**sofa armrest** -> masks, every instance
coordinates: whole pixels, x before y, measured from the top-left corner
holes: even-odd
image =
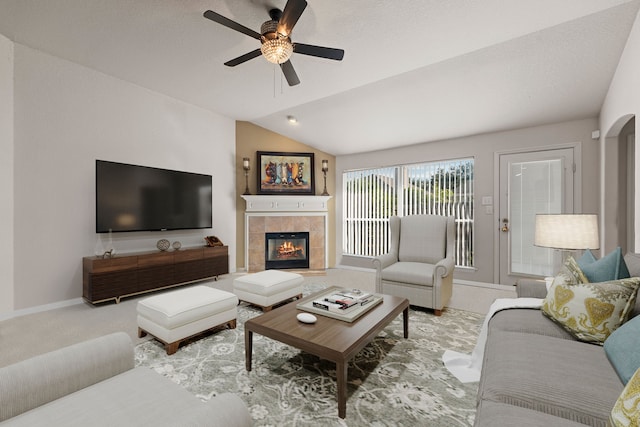
[[[532,279],[519,279],[516,284],[516,289],[517,297],[522,298],[526,297],[535,298],[545,298],[547,293],[547,289],[544,281]]]
[[[118,332],[37,356],[0,369],[0,394],[2,401],[0,408],[0,422],[8,419],[91,385],[126,371],[134,367],[134,349],[130,338],[125,332]]]

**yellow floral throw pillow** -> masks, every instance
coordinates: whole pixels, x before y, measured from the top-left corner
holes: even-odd
[[[635,373],[626,386],[616,402],[610,415],[609,424],[614,427],[638,427],[640,424],[640,369],[635,372]]]
[[[640,284],[640,278],[636,277],[597,283],[589,283],[574,259],[570,257],[554,280],[542,305],[543,314],[560,325],[579,340],[602,345],[610,334],[626,321],[635,303],[637,291]]]

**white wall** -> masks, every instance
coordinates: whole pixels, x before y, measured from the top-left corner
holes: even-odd
[[[575,206],[576,212],[598,212],[598,142],[591,139],[591,132],[598,127],[597,119],[593,118],[556,124],[427,143],[383,151],[345,156],[339,156],[336,160],[336,194],[342,194],[342,172],[346,170],[470,157],[474,157],[474,176],[475,216],[474,231],[475,241],[474,252],[475,270],[456,271],[454,278],[489,283],[494,283],[494,239],[499,230],[495,215],[485,213],[481,201],[483,196],[493,196],[494,212],[498,210],[498,195],[494,193],[494,169],[500,165],[494,165],[494,152],[525,149],[571,143],[581,143],[582,153],[582,207]],[[342,200],[338,197],[336,201],[336,241],[340,242],[342,234]],[[342,259],[341,247],[337,247],[336,259],[340,263],[352,262],[353,260]],[[359,266],[372,266],[368,260],[360,260]]]
[[[600,121],[602,152],[605,153],[604,144],[616,141],[619,133],[630,118],[637,116],[640,111],[640,13],[636,18],[606,97],[601,112]],[[636,190],[635,205],[636,216],[634,230],[640,230],[640,197],[637,192],[640,188],[640,167],[636,167],[635,176],[635,186]],[[640,234],[636,233],[634,245],[636,252],[640,247]],[[640,150],[636,149],[636,165],[640,165]],[[636,131],[635,143],[637,148],[640,140],[640,134]],[[604,197],[602,202],[604,206]]]
[[[0,244],[0,313],[11,310],[13,306],[14,293],[13,286],[14,276],[13,267],[14,263],[13,200],[13,174],[14,170],[13,163],[14,152],[13,133],[13,43],[0,34],[0,236],[2,236],[2,244]]]
[[[119,253],[154,249],[157,239],[181,240],[184,247],[204,245],[203,235],[217,234],[222,241],[231,243],[235,237],[235,124],[233,120],[15,43],[15,219],[14,223],[15,247],[14,310],[78,298],[82,295],[82,257],[92,255],[96,244],[95,223],[95,159],[102,159],[213,175],[213,230],[114,234],[115,248]],[[235,248],[230,248],[230,266],[235,266]]]

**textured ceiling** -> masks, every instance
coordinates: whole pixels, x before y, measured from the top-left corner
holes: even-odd
[[[222,63],[259,47],[259,41],[203,18],[202,13],[209,8],[258,32],[271,7],[283,8],[286,0],[0,0],[0,33],[14,41],[232,118],[251,122],[327,152],[340,155],[593,116],[597,116],[638,10],[640,0],[406,0],[402,1],[364,0],[311,0],[292,33],[292,41],[345,49],[344,61],[338,62],[294,54],[292,60],[302,84],[288,88],[278,68],[259,57],[231,69]],[[300,121],[293,126],[285,119],[292,114]]]

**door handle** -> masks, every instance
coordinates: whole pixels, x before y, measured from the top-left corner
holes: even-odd
[[[509,230],[508,224],[509,220],[507,218],[503,218],[502,220],[503,224],[501,228],[501,231],[504,232],[508,232]]]

